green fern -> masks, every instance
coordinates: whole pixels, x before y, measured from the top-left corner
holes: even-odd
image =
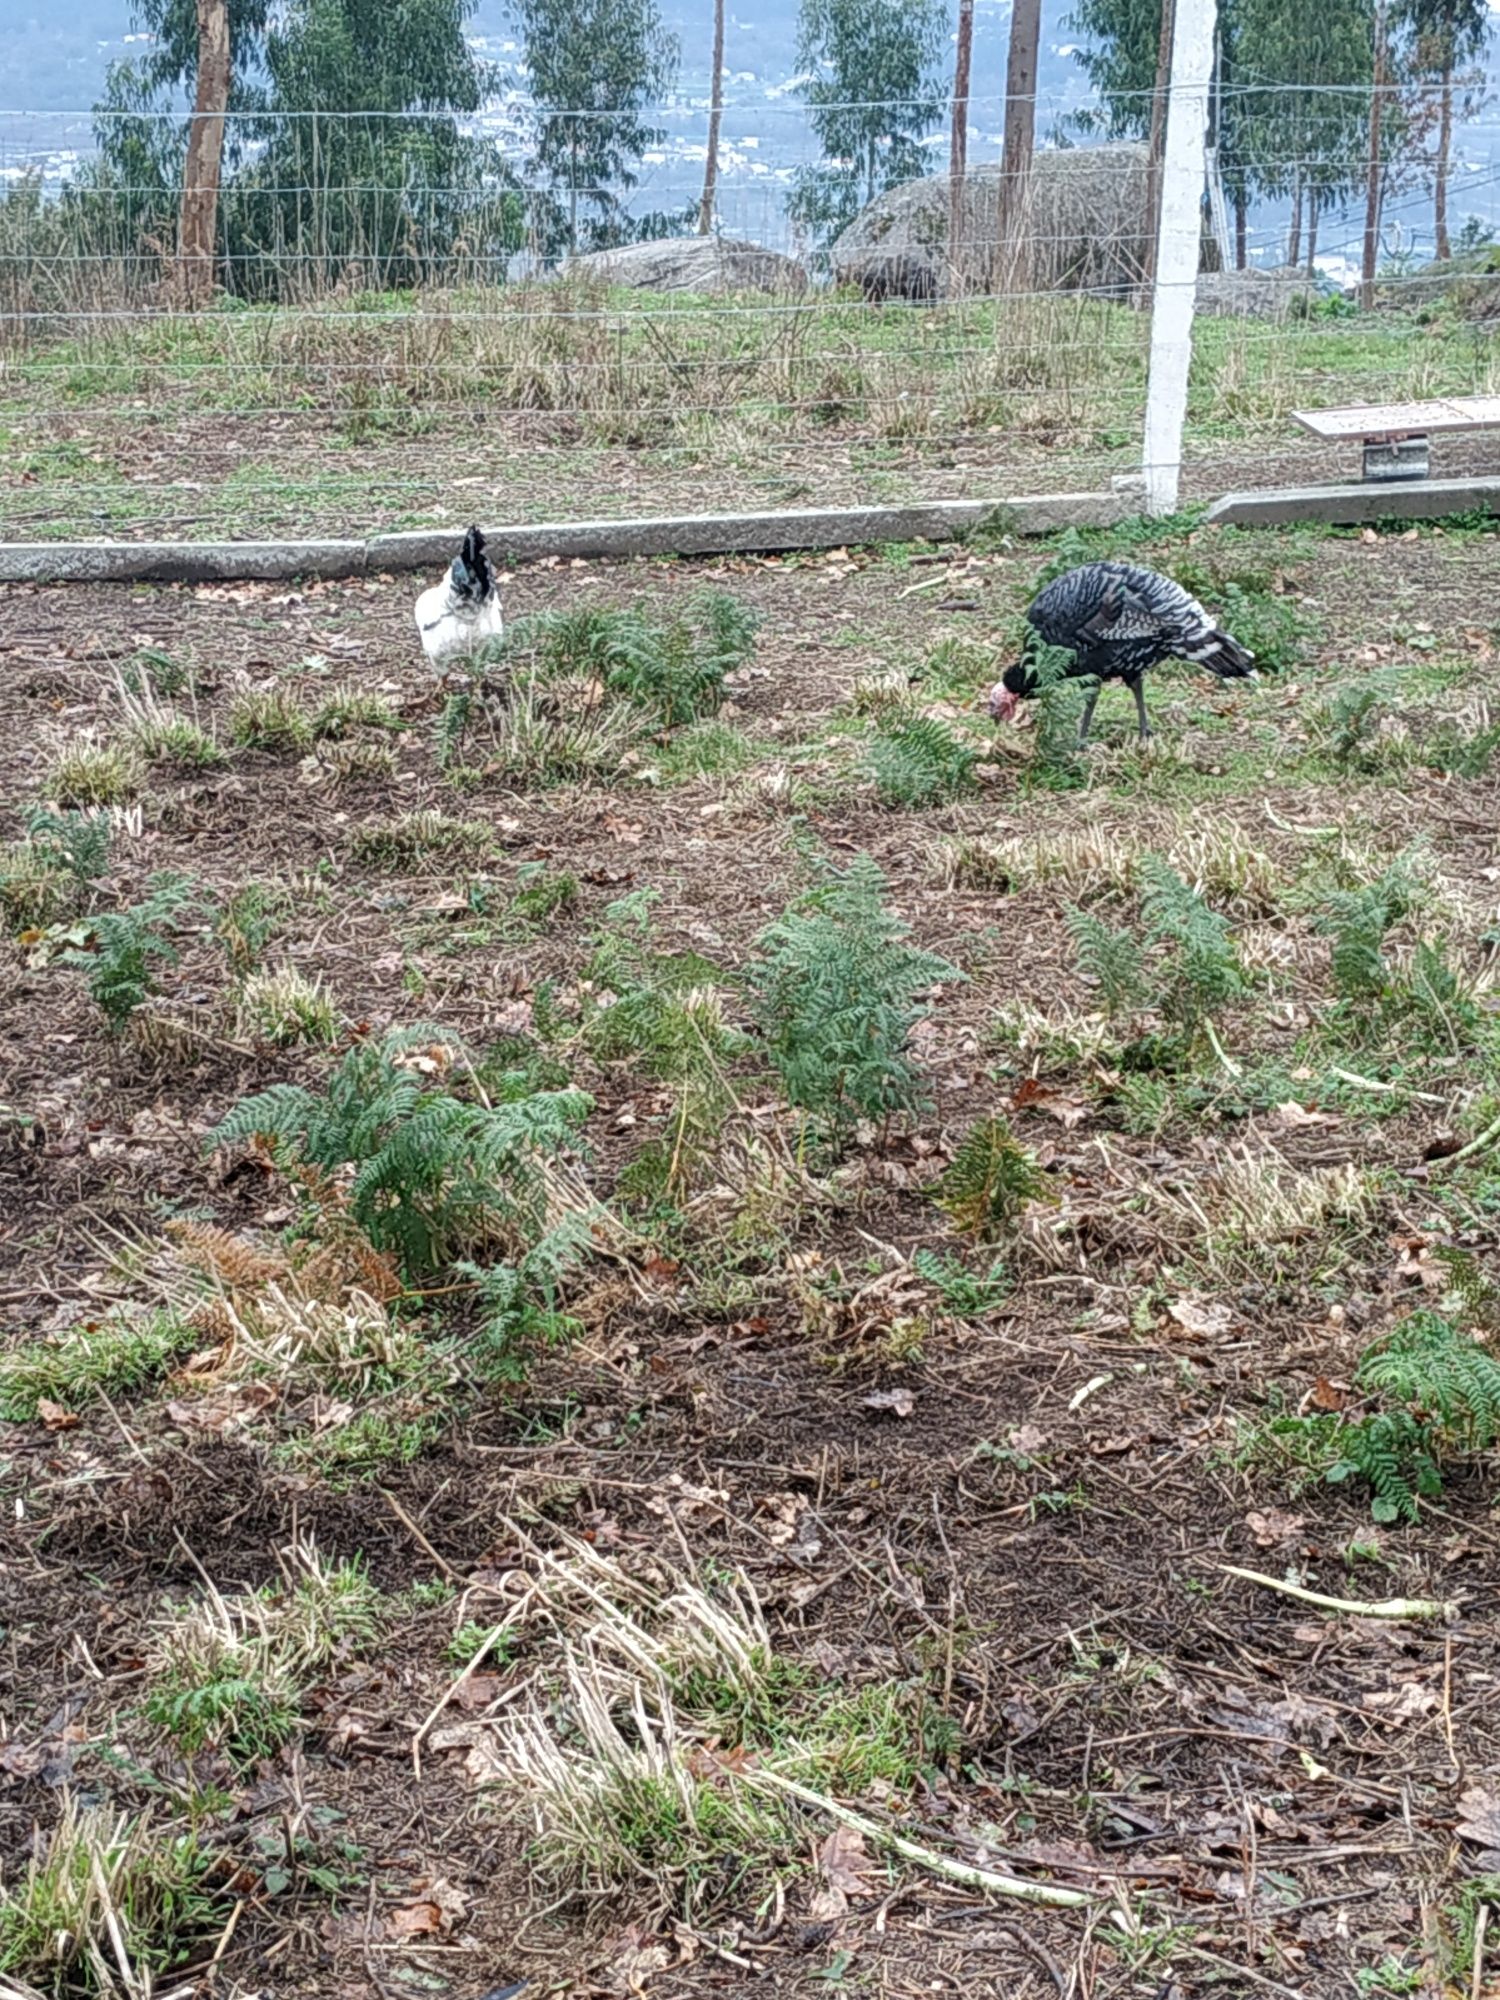
[[[1429,1310],[1412,1313],[1361,1358],[1356,1378],[1360,1387],[1377,1391],[1391,1401],[1419,1410],[1439,1428],[1445,1439],[1465,1450],[1486,1450],[1500,1438],[1500,1364],[1486,1345],[1467,1334],[1441,1314]]]
[[[1363,1001],[1385,995],[1390,985],[1390,969],[1381,949],[1389,929],[1413,908],[1419,889],[1408,858],[1402,856],[1375,881],[1354,889],[1329,891],[1315,920],[1318,930],[1332,939],[1331,968],[1337,993],[1346,1000]]]
[[[657,622],[635,607],[591,608],[545,613],[518,622],[507,635],[503,654],[513,664],[529,659],[531,675],[542,682],[582,674],[601,680],[610,691],[649,713],[660,727],[673,727],[715,712],[723,701],[726,676],[750,656],[759,620],[753,609],[722,592],[697,592],[671,618]]]
[[[1066,913],[1066,922],[1074,943],[1079,974],[1099,989],[1107,1017],[1113,1019],[1129,1013],[1143,1001],[1147,993],[1144,958],[1139,942],[1127,931],[1111,927],[1087,911],[1072,906]]]
[[[29,840],[40,850],[49,865],[72,877],[81,898],[87,898],[108,865],[112,831],[107,816],[75,811],[56,812],[46,807],[35,807],[25,816]]]
[[[745,975],[754,1017],[791,1103],[809,1112],[831,1136],[843,1134],[858,1119],[880,1120],[927,1101],[923,1081],[907,1053],[912,1029],[925,1012],[918,997],[935,984],[964,978],[949,962],[909,944],[909,927],[885,905],[886,879],[870,855],[858,854],[845,871],[820,862],[820,881],[756,939],[760,957]]]
[[[1226,919],[1209,908],[1181,876],[1157,855],[1145,855],[1139,865],[1143,911],[1148,939],[1171,945],[1169,980],[1161,1002],[1164,1015],[1192,1028],[1246,994],[1247,985]]]
[[[417,1025],[355,1048],[345,1057],[321,1094],[283,1083],[240,1102],[208,1137],[210,1147],[260,1139],[275,1143],[286,1162],[331,1174],[353,1168],[349,1197],[353,1217],[376,1247],[394,1252],[406,1274],[416,1278],[439,1268],[463,1249],[496,1242],[514,1254],[526,1254],[547,1235],[549,1202],[544,1167],[572,1143],[593,1102],[581,1091],[544,1091],[491,1107],[469,1102],[419,1073],[406,1059],[419,1049],[446,1048],[463,1074],[458,1046],[443,1029]]]
[[[895,808],[914,808],[951,800],[971,787],[978,753],[960,741],[943,723],[932,717],[916,716],[889,723],[873,737],[865,765],[883,805]]]
[[[100,916],[93,921],[93,950],[71,949],[61,954],[61,962],[86,969],[88,990],[115,1033],[121,1033],[137,1009],[156,991],[153,975],[154,966],[176,964],[181,956],[172,932],[179,919],[196,902],[193,887],[186,877],[165,872],[150,879],[150,894],[145,902]]]
[[[1377,1413],[1342,1428],[1338,1436],[1340,1456],[1325,1476],[1333,1484],[1358,1475],[1371,1487],[1371,1516],[1380,1523],[1417,1519],[1420,1497],[1435,1497],[1441,1490],[1441,1476],[1435,1454],[1435,1443],[1431,1429],[1406,1411]]]
[[[934,1199],[963,1232],[982,1238],[1015,1219],[1028,1202],[1049,1195],[1049,1184],[1033,1153],[1015,1138],[1005,1118],[997,1116],[976,1122],[965,1135],[949,1165],[936,1184]]]

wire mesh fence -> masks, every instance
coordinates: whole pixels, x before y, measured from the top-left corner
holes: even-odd
[[[1004,99],[966,99],[966,169],[884,189],[855,186],[846,227],[817,226],[795,194],[817,151],[794,107],[727,102],[709,235],[695,237],[707,132],[704,106],[662,105],[634,186],[536,185],[524,162],[523,107],[510,103],[474,120],[351,112],[229,118],[210,301],[189,311],[174,288],[184,117],[132,113],[131,146],[97,150],[98,116],[0,112],[0,420],[10,446],[0,478],[0,533],[11,539],[356,530],[450,522],[473,512],[497,521],[1096,489],[1141,469],[1154,243],[1152,158],[1141,141],[1042,145],[1020,185],[999,170]],[[1377,285],[1355,294],[1368,221],[1370,89],[1337,93],[1254,82],[1214,91],[1183,473],[1188,496],[1267,475],[1350,471],[1290,424],[1297,406],[1498,391],[1500,122],[1482,106],[1452,122],[1440,164],[1433,121],[1402,91],[1399,133],[1380,162]],[[1435,180],[1443,180],[1455,255],[1434,265],[1430,235]],[[1041,105],[1037,130],[1055,141],[1077,106]],[[936,167],[949,146],[940,124],[928,152]],[[589,233],[627,239],[588,253]]]

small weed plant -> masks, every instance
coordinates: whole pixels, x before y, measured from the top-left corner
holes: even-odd
[[[895,809],[910,809],[947,802],[971,789],[978,755],[941,721],[923,715],[887,721],[877,732],[870,745],[865,766],[882,804]]]
[[[62,961],[86,970],[88,990],[114,1034],[122,1033],[135,1013],[156,992],[155,967],[175,965],[181,957],[176,938],[181,919],[196,906],[196,894],[190,882],[180,875],[165,873],[152,877],[149,895],[143,902],[101,915],[93,921],[93,950],[71,949],[62,954]]]
[[[74,1412],[99,1391],[111,1396],[129,1395],[155,1379],[174,1360],[200,1342],[200,1337],[186,1321],[169,1312],[131,1313],[121,1309],[98,1320],[77,1325],[60,1334],[20,1344],[0,1354],[0,1416],[9,1422],[34,1419],[42,1402],[51,1402]]]
[[[543,684],[578,675],[601,682],[607,691],[641,709],[658,727],[670,728],[714,713],[723,702],[725,677],[749,659],[759,618],[749,607],[724,592],[698,592],[675,614],[658,622],[634,607],[547,613],[518,623],[506,637],[506,658],[529,663],[530,677]]]
[[[976,1238],[988,1237],[1015,1221],[1028,1202],[1049,1196],[1048,1182],[1030,1150],[1016,1139],[1005,1118],[997,1116],[975,1122],[965,1135],[936,1185],[934,1198],[961,1231]]]

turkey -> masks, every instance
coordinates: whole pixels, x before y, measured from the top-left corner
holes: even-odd
[[[1191,595],[1173,580],[1141,565],[1104,559],[1068,571],[1040,591],[1026,613],[1030,629],[1019,661],[1008,668],[989,694],[989,711],[999,721],[1012,719],[1021,699],[1037,691],[1042,679],[1035,657],[1038,641],[1074,654],[1062,677],[1094,679],[1079,724],[1079,746],[1085,746],[1100,691],[1105,680],[1122,680],[1134,696],[1142,741],[1150,736],[1142,683],[1145,671],[1168,657],[1191,661],[1223,679],[1253,678],[1253,654],[1220,627]]]
[[[501,605],[492,567],[485,553],[485,538],[477,526],[470,527],[445,579],[420,594],[414,611],[424,653],[435,666],[457,658],[470,658],[488,642],[501,639],[504,629]]]

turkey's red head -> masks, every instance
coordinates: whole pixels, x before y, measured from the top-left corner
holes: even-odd
[[[1004,679],[996,683],[989,693],[988,702],[989,713],[998,722],[1007,722],[1013,718],[1019,705],[1020,696],[1005,685]]]

